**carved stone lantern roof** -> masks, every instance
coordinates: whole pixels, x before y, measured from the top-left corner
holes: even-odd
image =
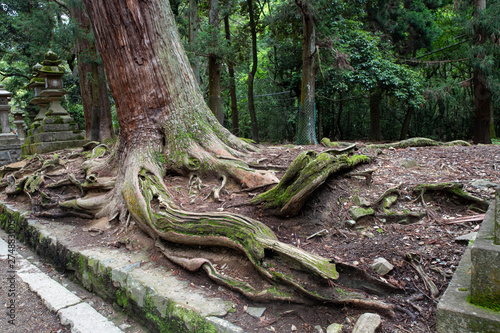
[[[0,105],[6,105],[10,99],[10,98],[12,95],[12,93],[4,89],[4,86],[0,84]]]
[[[57,54],[50,50],[45,54],[45,59],[42,63],[42,66],[39,71],[39,77],[43,78],[49,75],[57,76],[61,76],[65,74],[65,70],[63,66],[60,66],[60,65],[62,61],[58,59],[58,58]]]

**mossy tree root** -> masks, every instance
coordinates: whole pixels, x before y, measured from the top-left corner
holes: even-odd
[[[161,173],[157,167],[149,163],[131,162],[126,169],[126,174],[119,178],[113,191],[99,197],[75,200],[62,204],[67,208],[95,213],[96,217],[106,216],[110,219],[119,215],[121,221],[132,217],[140,228],[154,239],[157,245],[169,259],[188,269],[202,269],[215,281],[238,291],[252,299],[260,301],[283,300],[302,303],[317,301],[335,303],[360,303],[373,305],[369,298],[358,292],[354,292],[348,287],[337,286],[333,288],[334,282],[339,276],[333,261],[278,241],[273,232],[261,222],[242,216],[226,212],[198,213],[185,211],[176,206],[162,179]],[[203,258],[180,258],[168,250],[168,242],[179,244],[202,246],[220,246],[236,249],[246,257],[263,279],[265,287],[254,287],[249,283],[219,273],[209,261]],[[367,281],[366,284],[379,284],[380,280]],[[138,162],[146,159],[134,159]]]
[[[196,261],[213,279],[241,292],[250,297],[262,301],[275,299],[302,302],[306,299],[336,303],[362,299],[368,300],[360,294],[343,287],[332,288],[330,283],[339,277],[333,261],[305,251],[299,248],[280,242],[269,228],[261,222],[239,215],[225,212],[209,213],[197,213],[184,211],[176,206],[160,178],[144,168],[138,176],[138,190],[143,200],[135,209],[140,208],[141,221],[148,221],[140,224],[159,238],[166,241],[180,244],[229,247],[238,250],[244,254],[263,278],[271,283],[273,287],[262,290],[258,290],[235,278],[223,276],[207,261]],[[176,258],[178,263],[188,263],[183,259]]]
[[[277,186],[253,199],[250,203],[255,204],[265,203],[265,207],[269,209],[273,208],[277,208],[276,214],[282,216],[294,216],[298,213],[311,193],[321,185],[332,174],[348,170],[361,163],[365,163],[369,162],[369,158],[363,155],[357,155],[349,156],[345,154],[341,155],[335,156],[326,152],[319,154],[313,151],[308,151],[302,153],[294,160]]]
[[[457,145],[464,146],[470,146],[470,143],[462,140],[457,140],[449,142],[440,142],[427,138],[415,137],[417,138],[412,138],[396,142],[383,144],[374,144],[368,145],[364,148],[371,149],[387,149],[392,147],[395,148],[421,147],[434,146],[453,146]]]
[[[423,201],[423,195],[428,191],[444,191],[456,196],[466,201],[471,202],[476,205],[482,210],[486,211],[490,204],[486,201],[470,194],[464,191],[463,188],[464,185],[460,183],[438,183],[434,184],[419,184],[413,188],[413,192],[419,193]]]

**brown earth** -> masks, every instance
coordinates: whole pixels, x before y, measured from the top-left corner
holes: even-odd
[[[411,190],[417,185],[455,182],[463,184],[465,191],[484,200],[493,200],[494,188],[472,182],[479,180],[500,184],[500,146],[483,146],[422,147],[399,149],[383,149],[371,163],[358,166],[355,171],[374,169],[372,182],[368,184],[364,177],[341,174],[332,176],[311,196],[299,215],[292,218],[276,218],[261,206],[249,206],[247,201],[266,189],[244,190],[229,184],[222,193],[220,202],[214,202],[209,195],[213,187],[221,185],[219,180],[202,179],[201,189],[195,191],[187,178],[169,174],[164,180],[180,206],[187,210],[200,211],[228,211],[248,216],[262,221],[272,229],[280,240],[343,263],[354,265],[374,276],[379,276],[370,266],[376,258],[383,257],[394,265],[394,269],[382,278],[402,289],[400,294],[374,296],[380,300],[397,306],[393,317],[383,313],[381,332],[435,332],[435,309],[440,297],[446,288],[467,244],[455,241],[456,237],[478,230],[485,210],[446,191],[429,191],[423,196]],[[154,248],[152,241],[136,228],[132,227],[126,231],[116,225],[108,229],[99,221],[60,217],[57,222],[81,225],[80,242],[98,242],[106,246],[149,251],[151,260],[171,268],[182,278],[192,281],[192,287],[205,289],[214,296],[233,300],[237,306],[235,311],[225,318],[251,332],[304,332],[314,332],[318,324],[324,331],[330,323],[342,323],[344,332],[350,332],[360,314],[375,310],[325,305],[307,305],[280,303],[255,304],[244,297],[214,284],[201,272],[188,272],[169,262]],[[172,245],[177,254],[197,251],[197,255],[209,258],[221,271],[252,281],[260,279],[244,258],[233,250],[211,248],[195,249]],[[250,158],[257,167],[274,169],[280,179],[292,160],[301,152],[309,149],[319,151],[326,150],[321,146],[280,146],[262,145],[260,153],[251,153]],[[399,198],[391,207],[391,213],[384,213],[382,208],[377,207],[375,215],[364,217],[352,225],[349,209],[361,198],[373,204],[386,190],[399,185]],[[66,159],[64,168],[52,172],[45,182],[51,184],[68,172],[73,172],[78,180],[83,180],[84,174],[78,170],[82,161],[78,158]],[[437,287],[439,294],[433,297],[421,276],[406,258],[408,253],[419,259],[424,272]],[[79,190],[74,186],[54,190],[53,201],[64,200],[78,195]],[[246,313],[245,309],[250,306],[266,307],[262,318],[255,318]],[[54,203],[45,203],[44,211],[57,212]],[[26,201],[26,197],[5,198],[2,194],[2,200]],[[43,210],[36,204],[32,211],[38,216]],[[70,152],[58,154],[63,161]],[[365,144],[357,142],[361,149]],[[310,237],[319,231],[321,235]]]

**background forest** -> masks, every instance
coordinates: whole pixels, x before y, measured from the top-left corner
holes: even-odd
[[[471,140],[477,143],[491,143],[500,127],[500,1],[466,1],[426,0],[409,1],[387,0],[326,1],[322,0],[241,0],[170,0],[171,6],[200,87],[210,108],[221,122],[236,135],[264,142],[315,143],[310,141],[301,142],[302,123],[309,119],[316,138],[328,137],[333,140],[396,140],[419,136],[444,141],[460,139]],[[91,121],[92,115],[113,114],[113,102],[108,92],[104,73],[81,0],[2,0],[0,4],[0,76],[4,88],[14,93],[12,103],[29,112],[36,113],[35,106],[28,104],[34,93],[26,87],[32,77],[32,67],[42,59],[49,48],[57,53],[67,67],[65,106],[86,131],[89,138],[101,140],[112,139],[112,134],[100,132]],[[115,131],[119,130],[115,119]]]

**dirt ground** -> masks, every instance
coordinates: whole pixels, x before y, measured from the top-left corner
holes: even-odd
[[[309,199],[299,215],[292,218],[276,218],[262,207],[247,205],[248,201],[266,189],[245,190],[233,185],[226,186],[218,203],[208,198],[212,188],[220,185],[219,179],[202,179],[201,190],[194,194],[188,178],[168,174],[164,181],[182,208],[195,211],[227,211],[245,215],[263,222],[272,229],[280,240],[343,263],[357,266],[373,276],[379,276],[370,266],[376,258],[383,257],[395,266],[383,279],[401,289],[401,293],[372,297],[397,306],[393,316],[381,312],[383,319],[380,332],[435,332],[435,310],[440,297],[446,288],[466,246],[468,241],[457,241],[456,237],[478,230],[485,212],[483,207],[445,191],[429,191],[424,195],[412,190],[417,184],[461,183],[466,192],[488,202],[494,198],[494,184],[500,184],[500,146],[480,145],[481,146],[422,147],[380,150],[370,163],[358,166],[354,171],[373,170],[371,181],[346,173],[331,176]],[[225,318],[249,332],[318,332],[333,323],[344,324],[343,332],[350,332],[359,315],[374,310],[322,304],[310,305],[279,303],[254,304],[245,297],[213,284],[202,272],[187,272],[167,261],[154,247],[151,241],[137,228],[132,228],[125,233],[119,225],[107,230],[97,221],[71,218],[60,218],[59,223],[81,224],[82,242],[99,242],[106,246],[149,251],[151,260],[171,268],[182,278],[192,281],[193,288],[204,288],[214,296],[234,300],[237,310]],[[260,152],[251,154],[250,158],[256,168],[272,168],[280,178],[292,160],[300,153],[306,150],[324,151],[323,146],[282,146],[262,145]],[[231,249],[198,249],[220,268],[234,273],[241,279],[254,279],[255,273],[243,257]],[[374,214],[354,222],[349,212],[350,208],[364,202],[373,204],[385,191],[398,186],[399,198],[386,211],[378,205]],[[76,178],[83,178],[83,174],[77,172],[78,159],[69,159],[64,169],[74,171]],[[246,311],[249,307],[266,307],[264,314],[259,318],[252,317]],[[58,194],[62,200],[75,195],[80,191],[76,188]],[[427,276],[436,286],[438,294],[433,296],[429,287],[424,281]],[[40,215],[41,209],[33,206],[33,214]],[[52,173],[53,182],[62,171]],[[366,144],[357,142],[361,152]],[[8,200],[27,200],[19,196]],[[421,273],[414,267],[420,263]],[[408,254],[419,261],[410,261]]]

